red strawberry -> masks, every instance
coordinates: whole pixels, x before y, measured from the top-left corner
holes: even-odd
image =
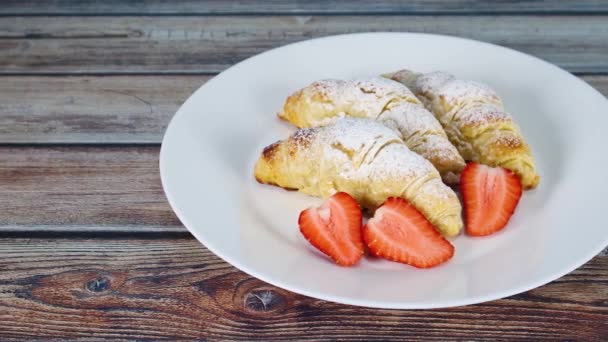
[[[466,234],[474,236],[482,236],[492,234],[504,228],[512,215],[522,195],[522,187],[519,178],[512,172],[506,169],[498,167],[492,167],[475,163],[468,163],[461,175],[460,186],[464,204]]]
[[[430,268],[449,260],[454,255],[454,248],[450,242],[446,240],[418,210],[403,199],[391,197],[387,199],[363,228],[363,238],[371,253],[386,259],[411,265],[420,268]]]
[[[356,264],[361,258],[364,252],[364,248],[361,235],[362,216],[360,207],[354,199],[346,193],[340,192],[329,198],[321,207],[315,208],[309,208],[301,212],[299,218],[299,226],[301,232],[308,241],[314,246],[332,259],[338,264],[344,266],[350,266]]]

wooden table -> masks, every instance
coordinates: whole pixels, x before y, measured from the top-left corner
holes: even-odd
[[[158,173],[159,144],[166,125],[180,104],[199,86],[225,68],[249,56],[277,46],[314,37],[358,31],[406,31],[439,33],[473,38],[512,47],[548,60],[578,75],[604,94],[608,94],[608,1],[502,1],[492,4],[476,0],[394,1],[295,1],[275,0],[262,3],[235,0],[223,1],[35,1],[5,0],[0,6],[0,339],[174,339],[316,340],[321,339],[386,340],[396,339],[478,340],[487,339],[608,340],[608,256],[603,253],[567,276],[532,291],[496,301],[471,306],[437,310],[379,310],[340,305],[294,294],[252,278],[219,259],[193,239],[173,214],[163,194]]]

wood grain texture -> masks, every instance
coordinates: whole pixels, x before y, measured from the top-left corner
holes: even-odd
[[[0,143],[159,143],[170,120],[179,107],[196,89],[207,81],[212,76],[136,76],[80,77],[0,77]]]
[[[0,338],[39,339],[57,338],[130,339],[295,340],[344,339],[364,341],[379,340],[575,340],[598,341],[608,339],[608,257],[597,257],[579,269],[560,279],[534,290],[505,299],[472,306],[433,310],[378,310],[341,305],[304,297],[269,285],[237,270],[220,260],[193,239],[160,240],[70,239],[1,239],[0,248]]]
[[[421,0],[399,1],[384,0],[376,1],[359,0],[309,1],[285,0],[256,1],[234,0],[172,1],[168,2],[159,0],[141,1],[107,0],[103,1],[89,0],[80,1],[68,0],[36,1],[4,0],[0,11],[1,15],[86,15],[119,14],[139,15],[144,14],[155,15],[198,14],[265,14],[269,13],[280,14],[309,14],[313,13],[332,14],[345,13],[388,14],[457,13],[461,14],[500,13],[608,13],[608,3],[601,0],[572,1],[568,0],[545,0],[541,1],[527,0],[512,1],[451,0]]]
[[[2,187],[0,194],[0,231],[5,231],[124,232],[160,232],[183,231],[182,225],[172,212],[162,190],[158,168],[159,148],[155,146],[147,147],[0,147],[0,183]]]
[[[51,76],[47,77],[29,76],[25,77],[11,76],[0,77],[0,143],[41,144],[58,143],[92,144],[107,143],[115,144],[128,143],[160,143],[165,130],[171,118],[181,104],[192,93],[212,76],[168,75],[166,76],[105,76],[67,77]],[[584,80],[608,97],[608,76],[582,76]]]
[[[436,33],[472,38],[511,47],[542,58],[575,72],[608,72],[608,16],[398,16],[203,16],[199,17],[90,17],[85,20],[78,17],[0,17],[0,74],[29,74],[52,73],[74,74],[91,73],[214,73],[257,53],[289,43],[336,34],[369,31],[402,31]]]

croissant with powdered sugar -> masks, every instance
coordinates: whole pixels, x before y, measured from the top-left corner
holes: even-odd
[[[447,236],[457,235],[463,225],[461,215],[461,205],[454,191],[443,183],[438,172],[429,161],[410,150],[395,131],[371,119],[355,118],[341,118],[326,126],[301,129],[287,139],[278,142],[266,147],[256,163],[254,173],[259,182],[297,190],[313,196],[328,197],[338,192],[346,192],[356,199],[363,208],[376,209],[389,197],[398,197],[405,198],[414,206],[442,233]]]
[[[473,161],[492,166],[499,166],[513,171],[519,178],[523,187],[527,189],[535,188],[540,181],[530,149],[510,114],[505,111],[502,101],[494,91],[487,85],[472,81],[461,80],[445,72],[433,72],[425,74],[421,74],[406,70],[401,70],[384,76],[402,83],[411,89],[435,116],[443,126],[450,140],[458,149],[463,158],[468,161]]]
[[[453,184],[458,182],[460,173],[464,167],[465,163],[455,147],[449,141],[441,125],[408,88],[397,82],[378,77],[345,81],[332,79],[317,81],[289,96],[279,117],[299,127],[311,127],[324,125],[341,116],[369,118],[376,120],[397,131],[408,147],[428,160],[436,167],[446,183]]]

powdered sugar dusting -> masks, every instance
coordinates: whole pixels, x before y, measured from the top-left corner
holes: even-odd
[[[423,74],[418,77],[413,85],[416,92],[424,92],[422,93],[437,91],[438,89],[449,81],[454,80],[454,76],[446,72],[440,71],[437,71]]]
[[[357,179],[364,183],[383,182],[390,180],[426,177],[430,174],[439,179],[439,174],[428,160],[409,150],[400,138],[394,131],[375,121],[367,119],[343,118],[331,125],[322,128],[319,132],[318,141],[323,149],[325,164],[340,165],[338,172],[340,176],[349,179]]]
[[[437,135],[428,135],[416,142],[420,145],[415,148],[423,152],[417,152],[419,153],[432,162],[437,162],[438,164],[450,162],[453,166],[453,168],[447,167],[444,165],[439,165],[436,167],[444,167],[447,171],[451,171],[459,173],[465,165],[461,157],[457,158],[453,156],[460,156],[455,146],[448,140],[441,136]]]
[[[394,129],[399,132],[410,149],[429,160],[442,172],[454,172],[458,173],[464,167],[464,163],[457,150],[448,139],[446,134],[441,125],[433,115],[421,105],[410,103],[402,103],[382,113],[378,120],[387,126]]]
[[[369,176],[371,171],[375,174],[388,174],[392,172],[400,172],[409,174],[418,173],[437,172],[428,161],[409,150],[397,133],[382,124],[370,119],[356,118],[343,118],[330,125],[322,127],[302,129],[297,131],[289,140],[292,145],[302,152],[319,149],[323,151],[324,163],[334,165],[346,166],[337,170],[342,176],[347,177],[365,178]],[[391,153],[380,160],[375,160],[377,153],[391,145],[400,145],[398,149],[390,148]]]
[[[424,102],[429,108],[434,110],[436,116],[446,129],[455,122],[459,127],[468,126],[477,126],[492,122],[505,121],[512,121],[512,117],[504,111],[501,99],[489,86],[479,82],[456,79],[450,73],[439,71],[419,75],[415,77],[409,77],[413,80],[413,87],[416,94],[424,98]]]
[[[492,122],[507,121],[512,121],[512,117],[500,107],[495,104],[488,104],[485,103],[481,104],[474,104],[463,108],[458,112],[457,119],[459,125],[476,126]]]
[[[505,132],[511,134],[502,134],[498,136],[496,140],[497,144],[503,146],[515,149],[521,147],[524,143],[520,135],[513,134],[512,132]]]
[[[473,81],[463,80],[450,80],[438,88],[436,92],[436,96],[443,97],[446,102],[451,105],[456,105],[466,101],[469,102],[473,101],[501,103],[501,101],[497,94],[487,85]]]
[[[434,133],[445,136],[443,129],[435,117],[421,105],[410,103],[400,103],[385,111],[377,119],[386,125],[399,131],[405,141],[414,135],[427,132]]]
[[[299,108],[305,108],[304,112],[298,111],[298,119],[305,118],[310,126],[321,126],[330,124],[344,116],[376,119],[384,124],[397,131],[408,147],[433,162],[436,166],[441,165],[441,172],[452,171],[459,172],[464,166],[464,162],[456,149],[449,141],[441,125],[416,97],[409,88],[398,82],[382,77],[373,77],[346,81],[328,79],[315,82],[301,91],[298,101],[307,104]],[[434,139],[427,139],[426,136],[434,136]]]
[[[445,129],[451,140],[465,159],[484,163],[489,165],[506,167],[519,175],[525,188],[534,188],[538,183],[539,178],[536,172],[531,152],[513,119],[505,110],[501,98],[488,86],[478,82],[462,80],[458,80],[446,73],[440,72],[435,72],[427,74],[416,74],[402,72],[402,76],[412,85],[415,93],[429,109],[433,110],[435,115]]]
[[[399,179],[411,179],[424,178],[429,174],[434,175],[439,179],[438,173],[427,160],[417,154],[410,152],[404,144],[392,144],[386,146],[374,156],[374,160],[370,163],[366,163],[357,171],[359,174],[354,176],[373,179],[378,182],[390,182]]]
[[[501,104],[501,101],[497,94],[488,85],[474,81],[457,79],[452,75],[446,72],[440,71],[436,71],[424,74],[419,74],[418,77],[412,76],[408,76],[409,84],[417,94],[435,98],[441,98],[451,106],[455,106],[467,102],[475,102],[494,103]]]
[[[334,98],[339,96],[339,92],[344,88],[345,81],[341,80],[333,79],[327,79],[318,81],[312,83],[308,88],[310,88],[312,93],[319,93],[330,100]]]
[[[332,125],[322,129],[320,140],[326,155],[333,156],[337,153],[346,156],[354,162],[354,166],[358,166],[364,162],[364,158],[368,158],[370,154],[375,154],[374,152],[391,143],[404,144],[399,136],[393,131],[381,124],[370,119],[343,118],[338,120]]]
[[[361,92],[369,94],[371,93],[375,94],[379,98],[391,99],[398,98],[418,103],[418,101],[415,96],[411,91],[411,90],[401,83],[381,77],[371,77],[373,78],[355,79],[351,81],[355,86],[359,88]]]
[[[320,97],[326,105],[325,109],[327,113],[346,113],[351,116],[360,117],[375,118],[379,115],[389,102],[397,100],[418,103],[420,102],[409,89],[400,83],[379,77],[365,79],[357,79],[348,81],[329,79],[315,82],[308,87],[304,88],[303,92],[308,95],[302,100],[314,102],[318,102]],[[327,122],[327,116],[322,121],[312,122],[311,125],[320,125]]]
[[[395,131],[372,119],[360,118],[342,118],[327,126],[301,130],[290,138],[287,143],[297,150],[294,156],[287,159],[284,165],[287,165],[283,172],[289,172],[300,189],[307,193],[328,196],[339,191],[347,191],[365,207],[376,208],[390,196],[402,197],[407,199],[441,230],[449,232],[453,235],[462,225],[460,217],[460,205],[454,192],[442,182],[439,173],[428,160],[410,150]],[[301,176],[306,178],[304,183],[298,183]]]

